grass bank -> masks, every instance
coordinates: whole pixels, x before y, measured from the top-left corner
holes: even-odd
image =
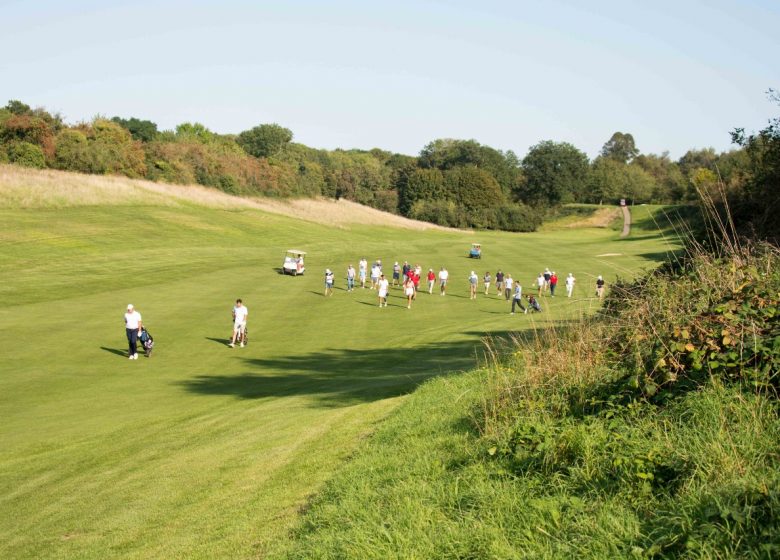
[[[591,294],[592,278],[601,273],[611,283],[653,267],[679,243],[655,231],[624,241],[608,229],[567,230],[548,234],[519,234],[413,230],[381,224],[324,224],[265,212],[247,202],[199,190],[189,199],[185,186],[147,196],[144,183],[67,176],[68,184],[60,185],[61,174],[26,175],[23,184],[0,182],[0,435],[0,556],[7,558],[252,558],[282,547],[302,508],[385,417],[425,380],[474,368],[483,335],[501,338],[536,325],[575,319],[600,307]],[[408,311],[398,290],[391,292],[389,308],[379,310],[371,290],[344,291],[343,270],[361,257],[418,262],[425,268],[447,266],[452,274],[448,297],[422,295]],[[470,269],[510,272],[528,284],[545,266],[577,275],[574,298],[545,298],[543,315],[510,317],[508,303],[494,293],[469,301],[467,279]],[[122,312],[132,301],[157,341],[154,358],[127,361]],[[227,349],[231,306],[241,296],[249,309],[250,346],[242,349]],[[308,250],[307,274],[296,279],[278,273],[286,248]],[[337,272],[336,292],[330,299],[322,296],[322,272],[327,266]],[[465,257],[472,241],[481,241],[485,255],[480,262]]]
[[[467,374],[429,381],[404,403],[313,503],[295,534],[296,541],[277,555],[286,558],[775,558],[780,552],[780,431],[778,396],[780,361],[780,278],[777,249],[741,250],[715,258],[699,255],[673,271],[654,274],[614,292],[603,315],[569,329],[558,327],[515,335],[511,346],[486,344],[484,367]]]

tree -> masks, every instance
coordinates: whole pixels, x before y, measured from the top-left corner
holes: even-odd
[[[449,169],[444,175],[444,186],[449,198],[453,199],[462,207],[470,211],[482,208],[489,208],[498,206],[506,202],[505,197],[498,182],[488,171],[472,166]]]
[[[624,164],[628,163],[640,153],[635,145],[634,137],[629,133],[615,132],[602,148],[600,155],[605,158],[609,158]]]
[[[457,167],[475,166],[489,172],[501,186],[505,194],[509,195],[515,187],[520,170],[517,156],[511,151],[504,153],[491,147],[483,145],[474,140],[438,139],[426,145],[420,152],[419,165],[424,168],[436,168],[444,171]]]
[[[558,143],[551,141],[543,141],[531,148],[521,164],[525,177],[525,181],[521,195],[522,201],[534,205],[556,205],[576,200],[580,192],[584,189],[589,170],[588,159],[585,154],[569,143]]]
[[[780,237],[780,116],[769,120],[768,126],[755,134],[746,134],[744,129],[739,128],[732,132],[732,140],[746,151],[748,160],[745,171],[747,176],[741,189],[731,197],[737,223],[743,225],[748,225],[759,236],[777,241]],[[777,91],[769,89],[768,98],[780,107],[780,95]]]
[[[624,195],[626,180],[625,165],[612,158],[601,156],[594,160],[589,174],[588,187],[582,197],[582,201],[601,204],[604,202],[613,203]]]
[[[129,119],[125,119],[115,116],[111,120],[129,131],[134,139],[145,142],[149,142],[155,139],[158,134],[158,129],[156,124],[148,120],[143,120],[133,117]]]
[[[277,154],[288,144],[293,140],[293,133],[288,129],[276,124],[263,124],[242,132],[238,136],[236,140],[241,147],[249,154],[256,157],[271,157]]]
[[[413,166],[409,166],[399,171],[395,185],[398,195],[398,209],[401,214],[409,216],[413,205],[419,201],[445,199],[444,178],[442,172],[438,169],[421,169]]]

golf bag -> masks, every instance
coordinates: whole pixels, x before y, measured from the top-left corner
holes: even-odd
[[[141,331],[138,337],[139,342],[140,342],[144,349],[146,357],[151,357],[152,351],[154,344],[154,340],[152,336],[146,329],[142,327]]]

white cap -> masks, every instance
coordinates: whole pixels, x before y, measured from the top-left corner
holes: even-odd
[[[128,311],[129,310],[135,309],[134,308],[133,304],[128,304],[127,307]]]
[[[603,279],[601,275],[599,275],[598,278],[599,280]]]

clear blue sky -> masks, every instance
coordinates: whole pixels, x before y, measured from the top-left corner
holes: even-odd
[[[780,1],[479,1],[234,1],[0,1],[0,105],[13,98],[60,113],[71,123],[102,115],[151,119],[163,130],[185,121],[199,121],[218,133],[234,133],[262,123],[276,122],[293,130],[296,141],[318,148],[381,148],[413,155],[434,138],[469,138],[522,156],[540,140],[568,141],[594,157],[614,131],[632,132],[642,153],[669,152],[675,159],[692,147],[730,148],[729,131],[738,126],[758,130],[778,111],[765,97],[767,88],[780,89]]]

